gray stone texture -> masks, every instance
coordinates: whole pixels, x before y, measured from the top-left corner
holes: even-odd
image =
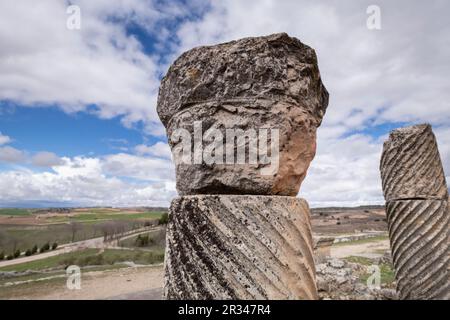
[[[434,299],[450,299],[450,275],[449,238],[450,216],[447,200],[399,200],[388,202],[386,208],[387,213],[390,239],[398,293],[401,299],[427,300]]]
[[[193,133],[193,121],[202,121],[203,132],[213,127],[223,132],[228,128],[247,130],[251,129],[258,130],[262,128],[279,129],[280,163],[279,170],[269,175],[261,175],[260,169],[269,165],[260,163],[232,165],[218,164],[191,164],[181,163],[175,159],[176,165],[177,189],[180,195],[197,194],[258,194],[296,196],[316,151],[316,129],[320,125],[328,104],[328,93],[321,80],[315,51],[298,40],[283,33],[263,37],[247,38],[222,44],[195,48],[184,53],[172,64],[162,81],[159,94],[157,110],[160,118],[166,128],[172,152],[178,144],[170,139],[174,130],[183,128]]]
[[[449,269],[450,265],[449,246],[450,213],[448,205],[448,190],[436,140],[430,125],[424,124],[398,129],[393,131],[384,145],[380,167],[384,194],[386,201],[386,212],[387,216],[392,255],[397,283],[397,289],[400,299],[450,299],[450,276]]]
[[[435,136],[430,125],[425,124],[402,128],[392,131],[388,139],[384,144],[380,167],[383,186],[383,190],[386,201],[406,199],[441,199],[446,200],[448,197],[448,190]]]
[[[174,199],[170,208],[166,242],[165,279],[164,295],[166,299],[317,299],[309,209],[306,201],[293,197],[237,195],[191,195]]]

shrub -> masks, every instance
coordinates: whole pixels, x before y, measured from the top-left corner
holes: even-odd
[[[34,245],[32,249],[31,250],[32,255],[33,254],[37,253],[38,249],[37,245]]]
[[[11,254],[6,257],[7,260],[11,260],[14,259],[14,256]]]
[[[160,246],[164,248],[165,246],[166,231],[165,230],[161,230],[155,233],[152,233],[151,242],[154,245]]]
[[[147,235],[138,235],[135,242],[136,246],[141,247],[147,246],[149,243],[149,236]]]
[[[48,251],[50,248],[50,247],[49,243],[47,243],[43,245],[40,250],[41,253],[44,252]]]
[[[80,266],[84,266],[103,265],[104,263],[104,259],[103,255],[99,254],[93,254],[95,255],[91,255],[81,258],[77,259],[75,263],[76,264]]]
[[[55,241],[52,245],[51,249],[54,250],[58,247],[57,241],[56,243]]]
[[[14,253],[14,258],[18,258],[20,256],[21,252],[18,248]]]
[[[158,225],[163,225],[168,223],[169,220],[168,213],[163,213],[158,222],[160,224]]]
[[[66,258],[62,261],[61,265],[62,264],[65,265],[65,270],[68,266],[72,265],[76,265],[77,264],[76,260],[74,256],[70,256]]]
[[[25,253],[26,256],[31,256],[32,254],[32,250],[31,249],[27,249]]]
[[[2,260],[6,257],[5,256],[4,252],[0,252],[0,260]]]

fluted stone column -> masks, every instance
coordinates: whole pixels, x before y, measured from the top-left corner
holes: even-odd
[[[386,205],[386,209],[392,253],[397,283],[397,290],[401,299],[450,299],[449,240],[450,214],[448,204],[448,191],[445,177],[435,137],[430,125],[418,125],[394,130],[384,145],[380,168]]]
[[[275,34],[265,37],[247,38],[213,46],[195,48],[181,55],[171,66],[162,81],[159,94],[157,112],[166,129],[176,169],[177,190],[181,197],[174,199],[170,207],[165,262],[165,278],[164,297],[168,299],[317,299],[309,209],[306,201],[295,198],[316,151],[316,130],[320,125],[328,104],[328,93],[322,83],[314,50],[286,34]]]
[[[170,222],[167,232],[165,295],[167,299],[317,299],[317,294],[312,247],[311,229],[308,206],[306,201],[294,197],[234,195],[192,195],[174,199],[170,208]]]

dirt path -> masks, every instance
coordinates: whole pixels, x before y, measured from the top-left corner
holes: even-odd
[[[155,228],[143,230],[144,231],[138,231],[134,233],[126,235],[123,236],[118,239],[118,241],[122,241],[130,238],[135,237],[139,235],[151,232],[163,230],[163,227],[155,227]]]
[[[120,238],[105,242],[103,237],[94,238],[80,241],[72,243],[64,244],[55,250],[33,255],[28,257],[24,256],[12,260],[0,261],[0,268],[2,267],[24,263],[39,260],[58,255],[84,249],[91,248],[103,249],[108,248],[115,248],[118,242],[124,239],[148,232],[160,230],[163,228],[161,227],[154,227],[150,228],[146,227],[147,228],[142,228],[131,231],[124,234]]]
[[[47,258],[65,253],[71,252],[70,248],[61,248],[53,251],[46,252],[41,254],[37,254],[32,256],[17,258],[17,259],[2,261],[0,263],[0,268],[2,267],[19,264],[33,261]]]
[[[341,244],[332,246],[330,252],[331,257],[338,258],[343,258],[351,256],[359,256],[369,258],[377,258],[382,256],[384,251],[389,250],[389,240],[380,240],[363,243],[350,243],[347,245],[343,243]]]
[[[49,292],[42,294],[24,296],[20,299],[60,300],[87,300],[110,299],[161,299],[163,280],[163,264],[147,267],[139,267],[97,272],[89,272],[83,275],[81,279],[81,290],[70,290],[66,288],[65,284],[55,286]]]
[[[129,293],[116,296],[107,298],[107,300],[162,300],[163,292],[163,287],[159,288],[152,289],[136,292]]]

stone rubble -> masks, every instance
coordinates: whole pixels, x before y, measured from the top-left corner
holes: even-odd
[[[361,275],[367,272],[367,266],[362,265],[335,258],[331,258],[326,262],[316,265],[316,279],[320,300],[397,300],[395,288],[395,283],[387,285],[382,284],[380,289],[370,289],[366,284],[362,283],[360,279]]]

